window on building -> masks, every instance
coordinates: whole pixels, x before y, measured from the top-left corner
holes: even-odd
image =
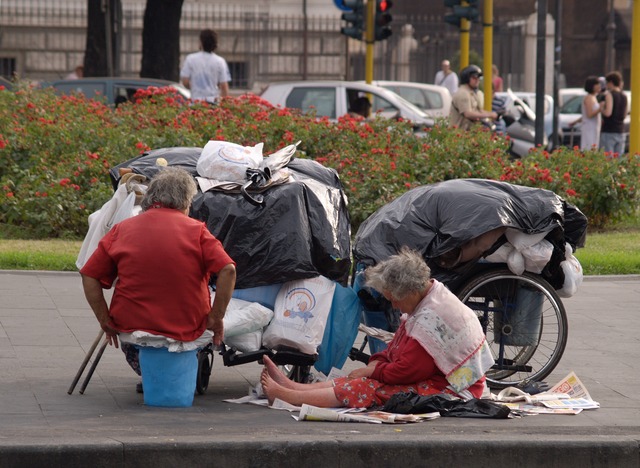
[[[230,88],[248,88],[247,63],[245,62],[228,62],[228,64],[231,76]]]
[[[0,57],[0,75],[10,80],[14,78],[16,71],[17,73],[16,66],[16,59],[12,57]]]

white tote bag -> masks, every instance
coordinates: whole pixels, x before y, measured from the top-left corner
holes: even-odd
[[[284,284],[281,288],[276,300],[274,310],[274,317],[263,333],[263,346],[276,350],[284,347],[293,348],[305,354],[317,354],[317,348],[321,345],[335,290],[335,282],[320,276],[309,279],[292,281]]]

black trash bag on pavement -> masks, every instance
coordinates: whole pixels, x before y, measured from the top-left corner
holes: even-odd
[[[442,417],[457,417],[480,418],[505,419],[509,418],[510,410],[507,406],[490,401],[478,399],[462,400],[447,394],[439,394],[423,396],[412,392],[400,392],[392,396],[383,407],[383,411],[402,414],[419,414],[435,412],[439,412]]]
[[[215,237],[221,241],[225,249],[237,264],[236,288],[241,289],[274,284],[321,275],[346,285],[351,265],[350,252],[350,221],[345,193],[336,172],[312,160],[292,159],[288,165],[293,181],[273,186],[262,192],[265,201],[260,207],[249,203],[239,191],[227,192],[212,190],[203,193],[199,190],[193,201],[189,215],[204,222]],[[119,184],[121,168],[127,168],[150,179],[163,167],[156,164],[157,158],[164,158],[169,166],[181,167],[197,177],[196,167],[202,148],[177,147],[152,150],[112,168],[110,174],[114,188]]]
[[[554,252],[546,278],[557,288],[562,287],[564,276],[559,264],[565,257],[564,245],[567,241],[574,249],[585,246],[587,219],[576,207],[566,202],[552,191],[483,179],[454,179],[412,189],[380,208],[362,223],[356,234],[353,251],[355,263],[373,265],[397,253],[401,246],[407,246],[420,252],[431,267],[435,277],[446,283],[456,277],[455,268],[443,269],[439,260],[456,253],[460,248],[483,235],[497,233],[498,241],[481,256],[489,254],[507,240],[498,234],[505,228],[514,228],[526,234],[547,233],[546,237],[554,246]]]

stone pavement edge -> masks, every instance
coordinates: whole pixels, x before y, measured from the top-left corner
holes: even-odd
[[[290,413],[257,406],[227,403],[222,400],[243,397],[258,380],[261,369],[257,362],[226,368],[217,354],[207,394],[196,396],[192,408],[174,409],[146,407],[134,386],[140,379],[129,369],[121,352],[108,346],[84,394],[78,392],[84,376],[71,396],[66,392],[100,328],[84,298],[78,273],[0,271],[0,467],[134,467],[204,466],[227,467],[433,467],[640,467],[640,276],[587,277],[574,297],[563,300],[569,319],[569,341],[559,365],[546,380],[552,385],[573,370],[602,407],[573,416],[541,415],[508,420],[442,418],[417,424],[400,425],[312,422],[295,422]],[[362,365],[347,360],[347,367]]]

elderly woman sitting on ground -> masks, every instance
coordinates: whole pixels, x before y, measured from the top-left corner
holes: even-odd
[[[380,292],[403,314],[402,323],[386,350],[372,355],[367,366],[353,371],[347,376],[324,382],[305,384],[290,381],[267,356],[261,378],[262,387],[270,402],[277,398],[295,405],[307,404],[322,407],[370,407],[383,405],[393,394],[401,392],[414,392],[421,395],[447,393],[467,399],[481,397],[485,386],[484,373],[493,365],[494,361],[480,324],[475,314],[441,283],[430,277],[430,270],[419,253],[403,247],[400,253],[366,270],[366,284]]]

